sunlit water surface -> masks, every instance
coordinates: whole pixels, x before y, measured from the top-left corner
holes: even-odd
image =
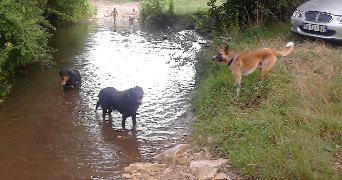
[[[154,33],[141,31],[139,25],[122,22],[114,26],[110,24],[102,24],[86,23],[58,29],[55,33],[55,37],[51,41],[51,46],[59,50],[53,54],[55,65],[34,66],[27,69],[25,73],[19,73],[13,81],[13,91],[6,101],[5,106],[0,109],[1,127],[0,168],[6,171],[0,175],[0,179],[78,179],[82,178],[91,179],[120,179],[124,167],[135,162],[153,162],[153,156],[180,143],[191,131],[191,122],[193,115],[190,109],[190,102],[195,83],[194,79],[195,73],[194,63],[196,54],[200,49],[202,40],[191,31],[184,31],[171,35],[155,32]],[[136,86],[142,87],[145,93],[142,104],[138,110],[136,130],[122,130],[121,125],[121,115],[117,112],[112,113],[112,121],[102,121],[102,110],[95,111],[95,105],[98,99],[98,94],[101,89],[107,87],[114,87],[119,90],[124,90]],[[66,68],[75,68],[80,71],[83,82],[79,90],[62,90],[60,84],[59,71]],[[132,120],[128,118],[125,125],[128,129],[132,128]]]

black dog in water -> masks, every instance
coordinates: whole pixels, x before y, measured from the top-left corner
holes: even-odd
[[[103,111],[103,119],[105,119],[105,116],[108,112],[109,116],[113,110],[115,110],[119,111],[122,115],[122,128],[125,129],[125,122],[127,118],[131,116],[133,121],[133,129],[135,128],[136,124],[136,112],[139,107],[140,104],[141,106],[143,95],[144,95],[143,89],[137,86],[124,91],[117,91],[115,88],[109,87],[102,89],[99,94],[99,99],[96,105],[96,111],[100,105]]]
[[[64,89],[71,88],[76,88],[76,84],[77,82],[79,86],[81,83],[81,77],[79,71],[75,69],[65,69],[60,71],[60,76],[62,79],[61,85],[62,85]]]

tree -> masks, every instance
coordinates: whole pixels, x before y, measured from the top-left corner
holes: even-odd
[[[239,26],[243,24],[248,25],[260,25],[264,24],[268,22],[289,20],[289,19],[295,8],[307,0],[228,0],[220,6],[215,5],[216,0],[210,0],[207,5],[211,6],[209,12],[209,16],[215,19],[216,25],[225,28],[232,26]]]
[[[44,10],[44,15],[51,23],[55,25],[59,25],[71,22],[75,23],[80,21],[89,16],[91,12],[90,11],[90,5],[87,0],[40,0],[40,8]]]
[[[36,1],[26,0],[2,0],[0,3],[0,46],[2,47],[0,51],[0,74],[11,72],[13,71],[15,67],[26,64],[36,62],[40,59],[47,57],[47,53],[49,49],[47,45],[48,41],[47,38],[51,36],[47,31],[48,28],[54,28],[41,16],[42,10],[38,8]]]

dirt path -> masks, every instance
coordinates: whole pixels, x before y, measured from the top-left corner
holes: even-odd
[[[140,3],[138,2],[121,2],[101,1],[92,1],[91,4],[97,7],[97,12],[93,18],[92,16],[92,20],[99,20],[108,21],[106,22],[114,21],[112,11],[113,13],[113,11],[115,7],[118,13],[116,21],[122,21],[137,20],[139,19],[140,7]]]

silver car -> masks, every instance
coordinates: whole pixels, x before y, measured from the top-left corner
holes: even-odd
[[[342,41],[342,0],[311,0],[299,6],[294,12],[291,18],[291,29],[292,33],[307,36],[329,40],[335,40]]]

